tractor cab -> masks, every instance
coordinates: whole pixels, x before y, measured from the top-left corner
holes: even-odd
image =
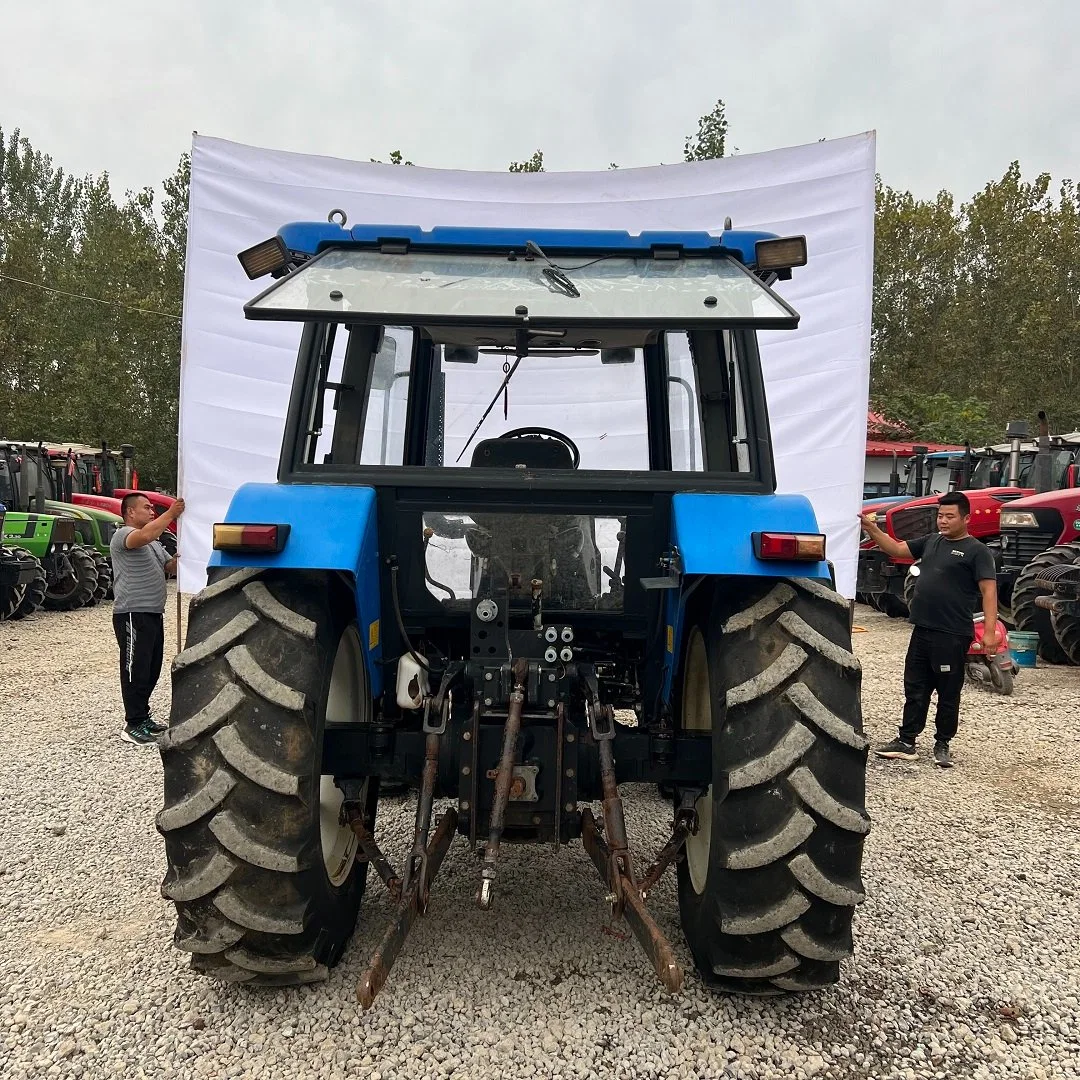
[[[244,307],[248,319],[298,321],[304,328],[278,471],[284,485],[345,485],[374,494],[381,595],[393,610],[375,613],[383,655],[411,655],[415,636],[439,655],[469,657],[477,679],[525,654],[541,665],[571,650],[544,640],[549,621],[584,649],[598,650],[613,631],[626,643],[597,673],[600,697],[622,707],[638,707],[649,724],[662,722],[676,671],[656,624],[680,630],[679,602],[669,587],[679,576],[723,569],[772,573],[785,569],[827,577],[822,539],[806,500],[789,497],[756,500],[763,527],[810,536],[800,555],[760,546],[733,503],[713,497],[723,491],[744,500],[773,493],[775,477],[756,331],[795,328],[799,315],[770,286],[805,260],[805,242],[756,233],[686,234],[547,233],[465,229],[403,230],[287,225],[278,237],[287,273]],[[224,565],[242,563],[225,530],[216,544]],[[242,488],[233,511],[257,521]],[[388,718],[402,707],[394,693],[383,694]],[[384,667],[371,662],[371,683],[380,693]],[[249,251],[241,264],[265,268]]]

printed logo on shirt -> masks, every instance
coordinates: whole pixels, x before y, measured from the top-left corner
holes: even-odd
[[[955,556],[963,557],[965,553],[963,550],[952,549],[951,554]]]

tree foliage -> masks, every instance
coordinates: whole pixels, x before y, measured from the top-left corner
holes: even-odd
[[[697,133],[686,137],[684,143],[684,158],[686,162],[692,162],[724,158],[728,131],[725,102],[718,100],[713,108],[699,119]]]
[[[152,188],[126,194],[122,200],[114,199],[108,177],[70,177],[16,131],[0,139],[0,434],[15,439],[136,444],[142,482],[172,488],[175,484],[181,305],[186,227],[188,162],[183,159],[176,175],[166,182],[165,199],[158,210]]]
[[[516,161],[512,161],[509,166],[509,171],[513,173],[536,173],[545,172],[543,150],[537,149],[530,158],[520,162]]]
[[[1060,432],[1080,428],[1080,322],[1076,319],[1080,282],[1080,210],[1075,183],[1066,181],[1054,192],[1047,173],[1026,181],[1015,161],[1003,174],[959,207],[947,192],[925,201],[878,183],[877,198],[871,392],[876,406],[909,424],[919,437],[947,441],[1001,441],[1006,422],[1011,418],[1033,420],[1039,408],[1048,410],[1053,428]]]
[[[11,438],[136,444],[143,484],[175,488],[180,341],[190,162],[184,154],[159,195],[150,187],[116,198],[107,174],[74,178],[19,134],[0,131],[0,435]],[[1000,441],[1008,419],[1032,419],[1045,408],[1057,432],[1080,428],[1080,198],[1072,180],[1053,188],[1046,173],[1026,180],[1017,162],[964,203],[946,191],[925,200],[877,181],[870,397],[877,411],[906,425],[916,440],[976,443]],[[728,128],[725,104],[720,99],[683,144],[687,162],[724,157]],[[509,163],[511,172],[545,172],[543,150],[537,149],[529,159]],[[397,149],[389,163],[411,165]]]

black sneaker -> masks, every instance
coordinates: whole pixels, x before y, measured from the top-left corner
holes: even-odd
[[[159,733],[155,732],[147,720],[133,725],[125,725],[120,734],[122,740],[137,746],[153,746],[157,744]]]
[[[917,759],[916,745],[907,743],[898,738],[874,748],[874,754],[882,758],[907,760],[912,761]]]
[[[161,724],[151,718],[146,721],[144,726],[157,736],[164,735],[168,730],[168,724]]]
[[[942,768],[949,768],[954,767],[948,742],[938,741],[935,744],[933,753],[935,764]]]

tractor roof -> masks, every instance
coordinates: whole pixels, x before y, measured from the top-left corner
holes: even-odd
[[[353,247],[387,249],[397,253],[412,251],[499,252],[524,251],[528,243],[536,244],[547,254],[618,254],[630,257],[661,253],[695,255],[732,256],[749,268],[757,265],[756,246],[759,241],[777,239],[776,234],[757,230],[724,230],[718,234],[702,231],[649,231],[638,234],[615,230],[569,230],[524,228],[438,227],[428,230],[413,226],[363,224],[347,227],[331,222],[296,222],[283,225],[277,233],[290,251],[312,256],[329,247]]]

